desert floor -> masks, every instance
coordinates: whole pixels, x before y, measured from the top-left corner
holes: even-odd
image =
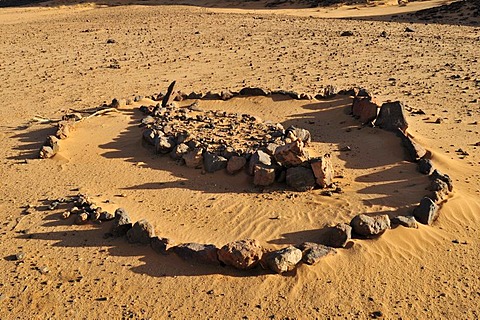
[[[107,5],[100,3],[0,8],[0,160],[0,252],[0,319],[116,319],[120,318],[235,319],[366,319],[379,310],[385,319],[479,319],[480,302],[480,158],[478,154],[480,110],[480,24],[471,19],[425,23],[398,19],[394,23],[384,12],[397,13],[395,6],[371,8],[249,10],[203,7],[129,4]],[[60,218],[64,209],[47,210],[48,200],[86,192],[110,210],[123,206],[135,220],[147,217],[159,235],[183,242],[212,243],[219,246],[234,240],[253,237],[269,248],[316,240],[316,232],[325,225],[349,221],[356,213],[409,213],[422,197],[427,178],[416,173],[416,165],[405,161],[399,141],[393,134],[361,125],[344,113],[351,100],[345,96],[325,101],[276,100],[269,98],[237,98],[227,102],[217,101],[200,102],[204,108],[249,113],[287,125],[292,124],[312,130],[314,153],[331,152],[344,194],[325,198],[318,189],[306,193],[254,188],[245,174],[230,177],[223,173],[203,174],[153,154],[141,144],[140,113],[131,107],[81,123],[71,138],[61,142],[61,151],[52,159],[38,160],[38,152],[47,135],[55,132],[54,125],[31,122],[35,116],[58,120],[65,112],[96,107],[115,98],[131,98],[163,92],[173,79],[181,91],[237,90],[248,85],[316,94],[331,83],[339,88],[366,87],[381,101],[402,100],[414,111],[423,110],[425,115],[409,113],[409,133],[431,152],[435,166],[453,178],[455,188],[434,225],[410,229],[399,227],[374,240],[353,240],[353,246],[323,260],[315,266],[302,265],[293,273],[281,276],[260,269],[245,271],[186,263],[174,255],[160,256],[147,247],[129,244],[125,239],[103,239],[110,224],[76,225]],[[439,4],[441,0],[409,4],[404,10]],[[376,19],[331,19],[330,17],[375,15]],[[27,255],[22,263],[11,258],[20,251]],[[354,37],[340,37],[344,30],[353,31]],[[338,151],[348,144],[352,152]]]

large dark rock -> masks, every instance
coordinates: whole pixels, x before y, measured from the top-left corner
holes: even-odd
[[[337,248],[341,248],[345,247],[347,243],[351,240],[352,227],[345,223],[340,223],[335,226],[327,229],[322,243],[327,246]]]
[[[156,134],[155,130],[151,129],[145,129],[142,134],[143,140],[148,144],[154,146],[155,144]]]
[[[286,184],[298,191],[302,192],[312,190],[315,186],[316,182],[315,177],[313,172],[310,168],[300,167],[293,167],[287,169],[286,176]]]
[[[167,238],[161,238],[157,236],[155,236],[150,239],[150,244],[153,250],[158,253],[163,255],[167,255],[168,253],[168,246],[172,244],[172,240],[171,240]]]
[[[166,95],[163,97],[162,102],[162,107],[166,107],[172,103],[175,97],[175,95],[173,95],[174,88],[176,83],[176,81],[173,81],[168,87]]]
[[[175,139],[171,136],[167,136],[163,134],[159,134],[155,135],[154,146],[155,144],[155,151],[158,153],[163,154],[167,154],[171,152],[175,146]]]
[[[216,154],[208,152],[203,153],[203,162],[205,171],[212,173],[223,169],[227,167],[228,160],[225,158]]]
[[[300,100],[300,94],[296,92],[292,91],[280,90],[279,90],[272,91],[272,94],[275,94],[287,96],[290,98],[298,100]]]
[[[418,167],[417,167],[419,172],[426,175],[430,175],[433,172],[434,168],[432,163],[431,160],[426,158],[421,158],[418,163]]]
[[[251,87],[246,87],[240,90],[240,95],[247,96],[268,96],[270,93],[270,91],[261,88]]]
[[[113,221],[112,226],[110,233],[115,237],[120,237],[126,235],[126,234],[132,227],[132,222],[127,212],[122,208],[118,208],[115,212],[115,217]]]
[[[150,244],[150,239],[155,236],[155,232],[153,226],[147,221],[148,220],[142,219],[138,221],[137,221],[127,233],[127,240],[131,243]]]
[[[334,172],[330,154],[326,154],[322,157],[316,158],[310,160],[310,164],[316,180],[316,182],[320,187],[324,188],[330,186],[333,182]]]
[[[397,134],[401,139],[402,143],[404,147],[407,158],[407,161],[413,162],[417,162],[418,161],[426,155],[427,151],[418,143],[414,141],[411,137],[406,134],[400,129],[398,129]]]
[[[255,167],[260,164],[265,166],[269,166],[272,164],[272,160],[270,156],[265,152],[260,150],[256,150],[250,158],[248,166],[248,174],[253,175],[255,170]]]
[[[245,157],[236,156],[232,156],[228,161],[226,169],[229,174],[234,174],[242,170],[245,166],[247,161]]]
[[[185,260],[205,264],[219,264],[219,261],[217,257],[217,253],[218,249],[215,245],[211,244],[187,243],[173,246],[172,250],[180,257]]]
[[[424,197],[420,202],[419,206],[418,206],[414,209],[413,214],[417,221],[421,223],[426,225],[430,225],[437,219],[438,215],[438,207],[433,200],[427,197]]]
[[[382,235],[386,230],[390,228],[390,220],[388,215],[369,216],[362,214],[355,216],[352,220],[350,224],[352,226],[353,232],[361,236],[369,238],[372,237],[376,237]]]
[[[405,132],[408,127],[408,125],[405,114],[404,105],[402,102],[397,101],[393,102],[388,102],[381,105],[380,111],[374,125],[386,130],[395,132],[399,129]]]
[[[330,255],[336,254],[337,251],[333,248],[320,244],[309,242],[305,242],[297,247],[302,251],[302,259],[305,264],[313,265],[320,261],[324,257]]]
[[[435,169],[430,176],[430,179],[434,182],[437,180],[443,181],[447,186],[448,187],[448,191],[451,192],[453,191],[453,184],[452,180],[448,174],[444,174],[442,173],[437,169]],[[436,191],[438,190],[433,190]]]
[[[254,268],[258,264],[261,259],[263,255],[263,249],[257,240],[250,239],[241,240],[232,242],[225,245],[218,251],[218,257],[221,262],[225,264],[242,270]]]
[[[286,272],[294,270],[297,265],[302,259],[302,252],[300,249],[290,246],[291,247],[284,248],[280,250],[269,253],[266,258],[266,262],[269,268],[273,271],[280,274]]]

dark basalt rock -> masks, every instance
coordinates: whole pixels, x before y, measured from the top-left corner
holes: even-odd
[[[395,132],[399,129],[405,132],[408,127],[404,109],[405,109],[403,102],[395,101],[397,102],[388,102],[381,105],[380,111],[374,125],[386,130]]]
[[[218,248],[212,244],[186,243],[172,247],[173,252],[183,259],[194,262],[204,264],[212,264],[216,265],[220,263],[217,257]]]
[[[414,209],[413,214],[417,221],[421,223],[426,225],[430,225],[437,219],[438,215],[438,207],[433,200],[427,197],[424,197],[421,201],[419,205]]]

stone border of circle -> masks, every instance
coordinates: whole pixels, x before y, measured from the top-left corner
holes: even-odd
[[[354,96],[350,113],[364,125],[371,125],[395,133],[401,140],[408,161],[417,163],[417,170],[422,174],[429,176],[430,185],[426,187],[427,193],[413,211],[411,216],[398,216],[391,219],[386,214],[374,216],[359,214],[348,223],[340,223],[324,231],[324,239],[321,244],[308,242],[274,251],[265,250],[257,240],[247,239],[230,242],[219,248],[212,244],[186,243],[174,245],[172,240],[156,236],[154,228],[147,220],[142,219],[133,223],[125,209],[119,207],[114,214],[103,211],[82,194],[69,200],[59,200],[52,203],[51,209],[55,209],[59,202],[74,202],[78,206],[63,214],[63,218],[68,218],[71,214],[77,214],[75,223],[82,224],[92,221],[113,220],[111,230],[105,237],[126,237],[129,242],[150,245],[155,252],[165,255],[173,252],[184,260],[204,264],[229,266],[242,270],[252,269],[259,265],[280,274],[295,270],[301,263],[312,265],[318,262],[322,257],[336,253],[336,248],[346,248],[353,236],[357,239],[370,239],[379,237],[393,225],[414,228],[418,228],[417,221],[429,226],[438,218],[440,206],[446,201],[453,188],[452,179],[435,168],[429,159],[430,155],[421,145],[414,141],[407,131],[408,125],[405,113],[405,106],[401,101],[387,102],[379,105],[367,90],[354,88],[336,93],[332,85],[325,89],[325,95],[316,95],[316,99],[331,98],[337,94]],[[194,93],[184,96],[189,99],[218,99],[227,100],[235,96],[269,96],[273,94],[279,94],[298,99],[313,99],[310,95],[284,91],[269,91],[264,89],[248,87],[243,89],[238,93],[209,93],[202,95]],[[82,118],[74,114],[65,116],[58,124],[56,135],[48,137],[40,152],[40,158],[51,158],[59,149],[59,139],[66,139],[74,128],[76,123]],[[114,98],[110,105],[103,104],[103,111],[120,107],[120,102]],[[174,99],[182,99],[183,94],[178,94]],[[169,89],[171,95],[173,89],[172,85]]]

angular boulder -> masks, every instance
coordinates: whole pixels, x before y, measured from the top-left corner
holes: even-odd
[[[347,243],[351,240],[352,227],[345,223],[340,223],[335,226],[328,228],[325,235],[323,243],[327,246],[335,248],[341,248],[345,247]]]
[[[147,129],[143,131],[142,136],[143,140],[148,144],[154,146],[155,144],[155,140],[156,134],[155,130],[151,129]]]
[[[262,164],[257,164],[255,167],[254,173],[254,177],[253,181],[254,185],[259,186],[268,186],[274,183],[276,175],[275,173],[275,169],[274,168],[270,166],[266,166]]]
[[[287,169],[286,174],[286,181],[287,185],[293,188],[297,191],[302,192],[306,191],[311,190],[315,187],[316,182],[315,177],[313,172],[310,168],[300,167],[292,167]]]
[[[188,152],[183,155],[183,158],[187,167],[192,168],[201,168],[203,163],[203,150],[200,148],[196,148]]]
[[[150,224],[146,219],[142,219],[137,221],[127,233],[127,240],[131,243],[150,244],[151,238],[155,236],[155,232],[152,224]]]
[[[330,247],[320,244],[309,242],[305,242],[297,247],[302,251],[302,257],[303,255],[302,261],[309,265],[313,265],[317,263],[324,257],[330,255],[336,254],[338,252],[334,248]]]
[[[358,118],[361,123],[368,123],[373,121],[377,118],[380,108],[380,107],[374,100],[369,97],[355,97],[353,103],[352,108],[352,112],[354,117]]]
[[[223,169],[227,167],[228,160],[225,158],[216,154],[208,152],[203,153],[203,162],[205,171],[212,173]]]
[[[267,255],[266,260],[267,266],[273,271],[280,274],[286,272],[294,270],[297,265],[302,259],[302,251],[299,249],[291,246],[277,251],[271,252]]]
[[[232,156],[228,161],[226,169],[227,169],[227,173],[232,174],[232,175],[242,170],[245,166],[247,162],[246,158],[244,157],[236,156]]]
[[[310,160],[310,164],[316,180],[316,182],[320,187],[324,188],[330,186],[333,182],[334,172],[330,154],[326,154],[322,157],[316,158]]]
[[[175,146],[175,140],[173,137],[164,135],[165,134],[160,133],[160,134],[155,135],[154,144],[156,153],[163,154],[167,154],[172,151]]]
[[[179,160],[183,159],[183,156],[189,151],[189,147],[185,144],[183,143],[179,143],[181,144],[176,145],[170,153],[170,157],[174,160]]]
[[[161,238],[157,236],[155,236],[150,239],[150,244],[152,248],[155,252],[163,255],[167,255],[168,253],[168,246],[172,244],[171,240],[167,238]]]
[[[115,237],[120,237],[126,235],[126,234],[132,227],[132,222],[128,214],[125,209],[121,208],[118,208],[115,212],[115,217],[113,221],[110,233]]]
[[[174,100],[175,96],[173,93],[176,82],[177,81],[173,81],[169,86],[166,94],[163,98],[162,101],[161,106],[165,108],[166,107],[171,104]]]
[[[449,193],[453,191],[453,182],[449,175],[441,173],[438,169],[435,169],[430,176],[431,181],[434,182],[438,180],[443,182],[447,185]],[[433,190],[436,191],[438,190]]]
[[[403,103],[399,101],[389,102],[382,104],[377,118],[374,125],[386,130],[395,132],[399,129],[405,132],[408,127],[408,125],[405,114],[405,108]]]
[[[57,138],[61,139],[65,139],[70,136],[74,128],[74,121],[69,121],[60,121],[57,126],[58,126],[58,129],[55,135],[56,135]]]
[[[362,214],[355,216],[352,220],[350,224],[352,227],[353,232],[361,236],[369,238],[379,236],[383,234],[386,230],[390,228],[390,220],[388,215],[369,216]]]
[[[438,215],[438,207],[433,200],[428,197],[424,197],[420,202],[420,204],[414,209],[413,214],[416,220],[421,223],[426,225],[430,225],[437,219]]]
[[[263,249],[257,240],[250,239],[241,240],[232,242],[225,245],[218,251],[218,257],[221,262],[232,267],[243,270],[254,268],[258,264],[261,259],[263,255]]]
[[[418,228],[418,225],[416,220],[414,216],[398,216],[391,219],[391,224],[394,225],[398,225],[403,226],[409,228]]]
[[[297,166],[309,160],[309,156],[308,152],[304,148],[304,144],[300,139],[295,141],[276,148],[274,156],[277,162],[286,167]]]
[[[43,145],[41,149],[39,155],[39,156],[41,159],[45,159],[52,158],[56,153],[53,149],[52,147]]]
[[[424,158],[423,158],[419,160],[417,169],[418,169],[419,172],[426,175],[430,175],[433,171],[434,169],[433,165],[430,159]]]
[[[414,141],[411,137],[406,134],[400,129],[398,129],[397,134],[401,139],[403,147],[404,147],[407,158],[407,161],[413,162],[417,162],[418,161],[426,155],[427,151],[418,143]]]
[[[265,152],[261,150],[256,150],[250,158],[248,168],[248,173],[249,175],[253,175],[255,170],[255,167],[259,164],[267,166],[269,166],[272,164],[272,160],[270,156]]]
[[[220,263],[217,257],[218,248],[212,244],[186,243],[184,243],[173,247],[172,250],[182,259],[198,263],[205,264],[212,264],[216,265]]]

